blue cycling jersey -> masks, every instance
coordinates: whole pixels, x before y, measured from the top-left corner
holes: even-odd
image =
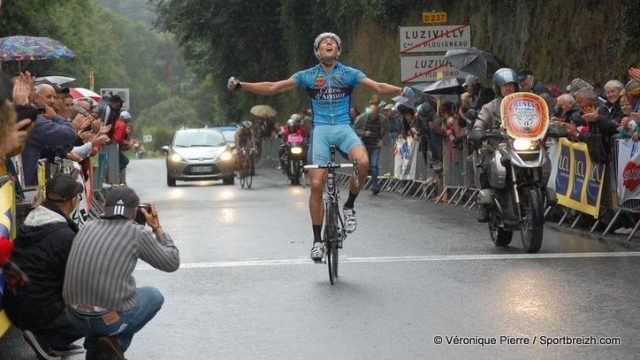
[[[351,95],[353,88],[366,76],[361,70],[346,66],[338,62],[329,74],[319,65],[295,73],[292,77],[300,87],[304,87],[310,95],[313,118],[313,125],[326,125],[351,124],[349,110],[351,106]]]

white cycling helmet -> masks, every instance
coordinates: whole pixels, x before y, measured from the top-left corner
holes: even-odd
[[[120,118],[124,120],[130,120],[131,118],[131,116],[129,112],[127,111],[122,111],[120,114]]]
[[[342,50],[342,46],[341,39],[335,33],[329,32],[323,32],[316,37],[314,41],[314,53],[316,57],[320,60],[321,59],[318,49],[319,51],[319,45],[322,40],[326,38],[330,38],[334,40],[337,44],[338,45],[338,49]]]
[[[245,128],[251,128],[252,126],[252,122],[250,120],[246,120],[242,122],[242,126]]]

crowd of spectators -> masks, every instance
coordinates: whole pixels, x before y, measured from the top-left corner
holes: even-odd
[[[5,232],[0,232],[0,264],[7,286],[3,299],[4,309],[14,325],[23,331],[24,338],[40,359],[57,359],[84,350],[73,342],[85,336],[87,331],[69,323],[67,306],[62,296],[62,289],[66,264],[79,226],[70,216],[78,209],[80,194],[102,188],[105,181],[112,186],[126,184],[125,171],[128,160],[123,151],[135,147],[138,142],[132,138],[131,115],[126,111],[122,111],[122,99],[116,95],[98,102],[90,98],[73,98],[68,88],[44,79],[36,79],[27,71],[11,79],[0,75],[0,186],[10,179],[16,190],[16,199],[1,198],[3,208],[9,207],[8,200],[24,203],[29,209],[25,219],[18,219],[17,235],[13,243]],[[110,352],[117,358],[121,358],[129,343],[119,345],[110,338],[101,343],[95,340],[108,334],[96,332],[96,338],[84,346],[90,351],[86,359],[99,358],[103,352]],[[154,232],[164,246],[171,248],[171,270],[177,269],[177,251],[158,223],[155,208],[151,208],[146,215]],[[69,174],[50,174],[48,165],[64,163]],[[45,184],[39,175],[40,159],[45,159]],[[110,157],[116,154],[116,168],[106,166]],[[147,320],[155,314],[162,302],[155,300],[153,312],[148,315]],[[115,154],[104,151],[108,147],[115,148]],[[128,306],[121,307],[115,310],[128,310]],[[147,241],[154,236],[145,233]],[[129,294],[130,299],[138,295]],[[128,337],[136,330],[132,328]]]

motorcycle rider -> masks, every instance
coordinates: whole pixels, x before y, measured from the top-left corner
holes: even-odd
[[[483,106],[480,111],[476,119],[472,130],[469,135],[469,140],[477,143],[482,141],[486,130],[493,129],[499,129],[502,125],[502,120],[500,114],[501,101],[506,96],[519,91],[519,78],[517,74],[513,69],[507,68],[501,68],[494,73],[493,78],[494,90],[496,94],[496,98]],[[478,150],[478,154],[481,162],[477,165],[481,172],[479,177],[481,190],[478,197],[479,207],[479,211],[478,222],[489,222],[489,213],[490,199],[483,195],[483,190],[490,188],[488,169],[489,159],[493,156],[496,144],[489,140],[484,142]]]
[[[241,127],[236,130],[235,136],[235,140],[236,150],[239,154],[242,148],[246,146],[251,146],[251,150],[253,151],[257,148],[256,145],[255,136],[252,127],[252,123],[249,119],[242,122]],[[251,165],[251,175],[255,174],[254,162],[252,160]],[[239,166],[239,156],[237,165]]]
[[[290,134],[296,134],[300,135],[304,140],[305,136],[305,132],[303,127],[299,123],[300,115],[294,113],[287,122],[287,126],[284,128],[282,136],[283,142],[279,150],[279,157],[282,169],[288,171],[287,161],[288,159],[287,155],[290,146],[288,140]]]

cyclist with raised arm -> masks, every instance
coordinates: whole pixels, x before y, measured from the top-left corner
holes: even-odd
[[[256,145],[255,136],[252,127],[252,122],[249,120],[244,120],[241,125],[236,131],[235,136],[235,142],[237,154],[239,155],[244,147],[248,147],[248,151],[255,151]],[[254,162],[252,160],[250,172],[252,176],[255,174]],[[241,158],[238,156],[238,160]],[[239,161],[238,167],[240,163]]]
[[[354,202],[365,182],[368,171],[368,158],[366,148],[351,127],[350,113],[352,89],[360,83],[378,94],[396,95],[403,89],[390,84],[377,82],[369,78],[360,70],[344,65],[338,61],[342,48],[342,42],[336,34],[327,31],[316,37],[314,43],[314,52],[320,63],[308,69],[297,72],[288,79],[274,82],[260,82],[254,83],[241,81],[233,77],[229,78],[227,86],[230,90],[242,90],[261,95],[271,95],[292,90],[296,87],[305,88],[310,96],[312,111],[312,126],[311,145],[309,151],[309,164],[326,164],[329,160],[329,145],[334,145],[352,161],[356,161],[359,168],[358,179],[352,179],[348,198],[343,207],[344,222],[346,233],[352,233],[356,227],[356,214],[354,208]],[[322,195],[327,169],[311,169],[309,173],[311,192],[309,202],[314,238],[314,242],[311,252],[311,259],[317,262],[322,260],[324,251],[322,243],[321,233],[324,214]]]

